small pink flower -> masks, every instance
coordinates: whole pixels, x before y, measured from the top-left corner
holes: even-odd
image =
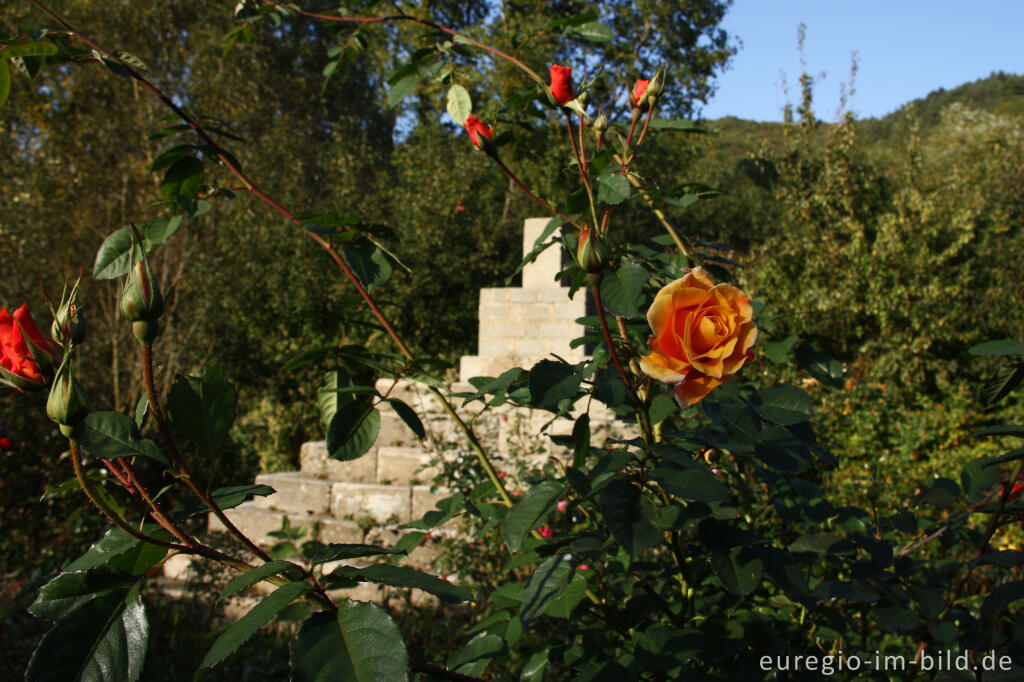
[[[538,530],[540,535],[544,538],[552,538],[553,532],[551,528],[547,526],[541,526]]]
[[[506,478],[507,474],[504,472],[499,472],[498,475],[498,477],[502,479]]]
[[[559,500],[557,503],[557,510],[560,512],[565,512],[568,506],[568,500]]]
[[[588,564],[581,564],[578,566],[578,570],[589,570],[589,568],[590,568]]]
[[[518,491],[514,491],[510,494],[514,497],[516,497],[520,496],[520,493]]]

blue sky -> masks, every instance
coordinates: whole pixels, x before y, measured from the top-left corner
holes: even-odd
[[[788,82],[788,102],[798,102],[801,67],[797,47],[797,26],[806,23],[805,58],[809,74],[826,73],[815,88],[815,108],[819,119],[835,121],[841,84],[849,81],[851,55],[857,51],[859,67],[849,108],[860,118],[883,116],[940,87],[949,88],[990,75],[994,71],[1024,74],[1024,0],[930,0],[734,0],[722,27],[743,42],[729,69],[718,80],[718,90],[701,114],[708,119],[730,115],[761,121],[780,121],[782,108],[787,101],[782,82]]]

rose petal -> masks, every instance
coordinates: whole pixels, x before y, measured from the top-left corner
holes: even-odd
[[[716,387],[724,383],[723,379],[715,378],[696,372],[691,372],[684,380],[673,387],[673,394],[678,404],[684,409],[698,403]]]

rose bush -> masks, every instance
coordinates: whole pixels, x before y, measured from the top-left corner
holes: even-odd
[[[0,382],[20,390],[31,389],[41,389],[47,384],[42,373],[56,363],[56,351],[50,342],[44,337],[35,324],[25,303],[12,314],[5,308],[0,308]]]
[[[680,405],[686,407],[696,404],[743,366],[757,337],[757,328],[752,319],[752,309],[749,297],[736,287],[726,284],[714,284],[702,267],[698,267],[659,290],[648,312],[648,320],[653,332],[649,345],[652,352],[641,358],[641,367],[646,374],[657,380],[674,385],[673,392]]]

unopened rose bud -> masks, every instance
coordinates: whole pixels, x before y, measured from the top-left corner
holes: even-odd
[[[133,325],[133,332],[137,339],[145,345],[152,344],[159,332],[158,318],[163,314],[163,299],[158,285],[146,259],[142,258],[138,260],[128,273],[122,291],[120,306],[123,314]]]
[[[63,347],[81,344],[84,340],[86,331],[85,322],[76,299],[80,280],[75,283],[70,293],[62,296],[61,303],[54,315],[54,320],[51,326],[51,336],[55,342]]]
[[[558,105],[563,106],[572,101],[575,97],[572,84],[572,68],[554,64],[549,68],[550,80],[550,84],[549,89],[553,98]]]
[[[69,354],[59,369],[51,389],[47,402],[47,415],[59,425],[61,433],[70,439],[76,439],[80,434],[85,416],[88,414],[88,401],[79,383],[74,379]]]
[[[646,97],[646,93],[650,83],[650,79],[638,79],[635,83],[632,90],[628,96],[629,103],[632,109],[646,110],[649,106]]]
[[[592,237],[589,225],[584,225],[579,234],[577,248],[577,261],[580,267],[587,273],[591,274],[600,272],[606,260],[606,255],[605,250],[600,241]]]
[[[608,117],[602,112],[593,120],[590,126],[596,138],[599,140],[603,139],[605,132],[608,127]]]

